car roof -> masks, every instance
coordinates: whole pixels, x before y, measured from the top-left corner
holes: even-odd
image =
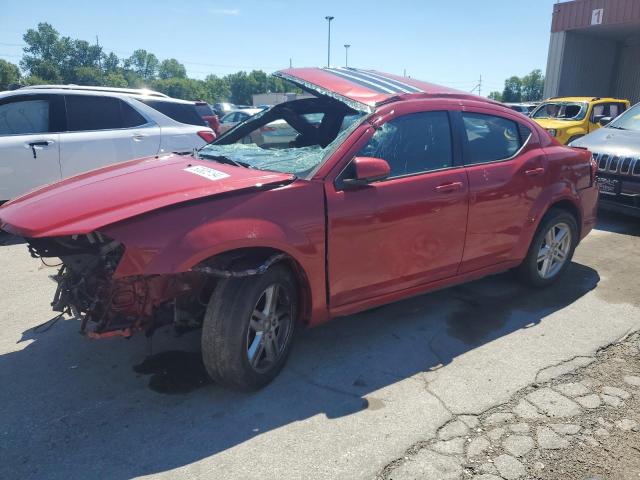
[[[586,102],[588,103],[597,101],[600,102],[612,102],[610,101],[619,102],[628,102],[624,99],[620,99],[609,97],[604,97],[582,96],[568,96],[566,97],[552,97],[543,101],[546,102],[560,101],[563,102]]]
[[[166,94],[145,88],[141,89],[135,89],[111,87],[93,86],[82,86],[70,84],[64,85],[46,84],[48,85],[33,85],[20,88],[19,90],[30,90],[34,89],[41,90],[49,90],[53,89],[58,90],[68,90],[91,91],[106,92],[128,94],[161,97],[169,98]]]
[[[73,88],[58,88],[58,86],[49,86],[52,88],[32,88],[26,87],[15,90],[0,92],[0,98],[8,97],[18,95],[53,94],[55,95],[68,94],[94,96],[106,96],[131,98],[142,101],[151,101],[195,105],[194,101],[188,101],[171,97],[161,94],[163,96],[151,95],[147,95],[145,90],[131,89],[133,90],[121,89],[102,89],[98,90]],[[130,91],[135,93],[128,93]]]
[[[290,81],[306,91],[334,98],[358,110],[370,112],[380,105],[391,101],[430,97],[451,97],[472,99],[495,104],[499,103],[491,100],[447,87],[397,75],[377,71],[343,67],[323,67],[321,68],[293,68],[275,72],[274,76]]]

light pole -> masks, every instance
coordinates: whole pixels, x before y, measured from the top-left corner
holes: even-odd
[[[345,51],[345,67],[348,67],[348,50],[351,45],[350,44],[346,44],[344,45]]]
[[[331,67],[330,66],[330,57],[331,37],[331,21],[335,18],[332,16],[326,16],[325,18],[328,22],[328,41],[327,62],[327,68]]]

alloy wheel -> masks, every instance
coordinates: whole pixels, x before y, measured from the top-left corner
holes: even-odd
[[[284,286],[277,284],[272,284],[263,291],[252,312],[247,333],[246,352],[251,367],[257,372],[262,373],[267,371],[277,364],[284,353],[292,332],[293,320],[292,304]]]
[[[557,223],[549,228],[542,241],[540,247],[537,257],[538,274],[544,279],[548,279],[553,277],[558,274],[566,262],[570,252],[572,243],[571,228],[565,223]]]

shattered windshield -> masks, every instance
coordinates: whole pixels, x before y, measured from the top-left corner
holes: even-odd
[[[582,120],[586,115],[588,108],[588,104],[581,102],[547,102],[540,105],[532,114],[532,118],[539,119],[577,120]]]
[[[214,143],[205,146],[197,153],[200,158],[214,160],[262,170],[267,170],[293,174],[300,177],[304,177],[312,171],[331,155],[335,150],[359,124],[364,114],[344,116],[337,135],[324,148],[318,143],[297,146],[296,141],[299,137],[299,133],[284,120],[277,120],[264,125],[235,143],[223,144]],[[307,115],[310,125],[316,126],[323,116],[317,114]]]

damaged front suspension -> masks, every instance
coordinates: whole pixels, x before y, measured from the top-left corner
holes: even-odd
[[[222,278],[238,278],[263,274],[274,264],[286,258],[286,254],[275,254],[267,259],[260,265],[258,267],[245,269],[235,270],[219,268],[205,265],[200,265],[192,269],[194,271]]]

